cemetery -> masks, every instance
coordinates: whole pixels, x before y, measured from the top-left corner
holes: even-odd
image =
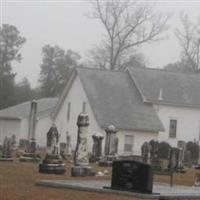
[[[139,200],[200,200],[200,19],[199,12],[200,0],[169,1],[113,0],[51,0],[47,1],[43,0],[0,0],[0,153],[0,200]]]
[[[26,191],[25,183],[29,182],[32,195],[37,191],[42,190],[52,191],[71,193],[72,196],[77,193],[81,193],[85,194],[89,192],[98,196],[101,200],[102,194],[106,200],[115,196],[121,199],[149,199],[166,200],[171,199],[175,200],[180,199],[200,199],[200,172],[198,166],[190,160],[188,165],[188,158],[185,159],[185,145],[183,142],[179,144],[179,148],[168,148],[168,154],[165,160],[168,163],[162,166],[159,154],[159,142],[155,141],[145,142],[141,149],[141,156],[137,157],[117,156],[117,145],[116,135],[117,129],[112,125],[108,126],[105,130],[107,134],[106,140],[105,155],[102,155],[102,144],[103,136],[99,134],[92,135],[93,141],[93,153],[89,156],[87,139],[88,129],[90,124],[89,115],[85,113],[79,113],[77,120],[77,141],[76,150],[73,155],[69,150],[69,144],[60,153],[58,145],[60,135],[54,123],[46,134],[47,140],[46,150],[42,153],[36,153],[36,144],[30,145],[34,150],[30,151],[29,155],[39,155],[41,159],[36,162],[21,162],[21,156],[16,154],[17,150],[14,139],[6,137],[2,149],[2,155],[0,161],[3,160],[5,162],[0,162],[0,175],[5,181],[4,187],[8,184],[14,184],[13,177],[20,180],[20,184]],[[20,195],[13,191],[0,186],[0,191],[3,189],[5,196]],[[30,139],[30,144],[34,141],[34,133]],[[6,162],[12,160],[14,162]]]

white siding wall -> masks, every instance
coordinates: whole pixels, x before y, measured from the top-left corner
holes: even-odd
[[[42,118],[38,120],[36,124],[35,135],[36,143],[41,147],[46,147],[47,139],[47,133],[49,130],[52,124],[52,122],[50,118],[51,117],[44,117],[46,118]]]
[[[90,122],[89,129],[89,135],[88,139],[89,149],[91,152],[93,143],[91,135],[98,132],[103,133],[104,137],[102,147],[102,153],[104,153],[105,141],[105,131],[99,127],[97,123],[91,108],[89,104],[88,100],[83,88],[80,80],[79,77],[76,77],[66,98],[64,102],[59,111],[55,121],[59,131],[60,134],[61,132],[61,142],[66,142],[66,131],[68,131],[71,136],[72,144],[72,149],[74,149],[76,144],[77,138],[77,126],[76,124],[77,120],[77,116],[81,113],[82,109],[83,102],[86,102],[86,111],[89,115]],[[120,155],[124,155],[124,141],[125,135],[133,135],[134,137],[133,151],[132,153],[136,155],[140,155],[141,153],[141,146],[145,141],[149,141],[152,139],[157,139],[158,134],[154,133],[136,132],[128,130],[129,131],[123,130],[119,130],[118,134],[117,132],[117,137],[119,138],[118,147],[118,154]],[[67,121],[67,113],[68,103],[71,102],[71,106],[70,119],[71,120]]]
[[[3,143],[5,136],[10,137],[13,135],[17,136],[16,137],[17,142],[18,142],[20,135],[20,124],[21,120],[5,119],[0,119],[0,144],[4,144]]]
[[[88,139],[89,149],[91,152],[92,148],[93,142],[91,137],[94,133],[99,132],[103,133],[99,126],[98,125],[94,116],[86,95],[83,88],[80,80],[78,76],[77,76],[74,81],[67,95],[62,106],[55,120],[58,130],[61,135],[60,140],[60,142],[66,142],[66,131],[68,131],[70,136],[71,136],[72,148],[74,151],[77,140],[77,124],[76,126],[78,116],[82,111],[83,102],[86,102],[86,113],[89,114],[89,119],[90,123],[89,128],[89,135]],[[71,102],[70,120],[68,122],[67,119],[67,113],[68,103]]]
[[[199,131],[200,121],[200,109],[193,108],[177,107],[176,107],[161,105],[159,107],[155,105],[155,107],[162,122],[165,128],[165,131],[159,133],[159,140],[162,141],[166,141],[171,144],[171,145],[176,146],[178,140],[191,141],[197,140],[199,139],[199,135],[200,129]],[[177,137],[175,138],[169,138],[169,123],[170,119],[177,119]]]
[[[20,139],[28,139],[28,122],[29,122],[27,118],[25,118],[21,120],[20,135]]]
[[[118,146],[118,154],[121,155],[129,155],[132,153],[124,152],[125,136],[128,135],[133,136],[133,148],[132,155],[141,155],[141,147],[143,144],[143,143],[147,141],[148,142],[153,139],[158,139],[158,135],[157,133],[145,132],[139,132],[128,130],[119,130],[119,133],[118,131],[117,136],[119,141]]]
[[[46,117],[39,119],[36,123],[35,133],[35,137],[37,145],[42,146],[46,146],[46,135],[48,131],[52,124],[50,117]],[[19,138],[22,139],[28,139],[28,125],[29,121],[28,118],[25,118],[21,120],[21,124],[19,134]]]

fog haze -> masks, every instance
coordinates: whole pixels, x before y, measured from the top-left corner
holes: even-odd
[[[13,69],[17,74],[17,82],[25,76],[27,76],[33,87],[37,86],[42,58],[41,51],[44,44],[57,45],[66,50],[71,49],[77,52],[82,56],[83,60],[87,57],[87,52],[96,44],[98,44],[103,37],[104,29],[98,20],[88,18],[87,15],[91,10],[91,6],[88,1],[26,1],[17,1],[1,0],[1,23],[5,23],[13,25],[17,27],[23,37],[24,36],[27,40],[27,41],[20,51],[22,55],[23,59],[20,63],[13,63]],[[180,57],[180,48],[177,40],[174,36],[174,29],[180,26],[179,16],[181,11],[183,11],[188,14],[191,19],[197,20],[200,15],[200,1],[157,1],[157,10],[168,13],[169,12],[173,14],[169,21],[170,29],[163,35],[168,37],[166,39],[152,44],[144,45],[140,50],[146,57],[148,67],[162,67],[167,64],[177,61]]]

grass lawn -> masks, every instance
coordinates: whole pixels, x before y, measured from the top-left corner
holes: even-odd
[[[109,194],[104,194],[89,192],[78,191],[62,189],[58,189],[35,186],[35,181],[42,179],[79,179],[80,178],[75,178],[70,177],[70,163],[67,167],[67,171],[65,175],[52,175],[42,174],[38,173],[38,163],[22,163],[16,160],[12,162],[0,162],[0,199],[3,200],[65,200],[114,200],[138,200],[131,197],[126,197]],[[175,175],[175,183],[180,184],[189,185],[193,185],[194,182],[195,170],[190,170],[185,174]],[[169,177],[165,176],[155,176],[154,180],[156,181],[169,183]],[[88,178],[81,178],[81,179],[101,179],[105,179],[105,177],[92,177]],[[98,168],[102,171],[105,169],[93,166],[98,170]],[[107,177],[108,180],[110,177]]]

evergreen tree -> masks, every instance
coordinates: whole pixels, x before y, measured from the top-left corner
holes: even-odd
[[[10,25],[6,24],[3,24],[0,28],[0,109],[7,107],[14,104],[15,102],[14,96],[15,87],[15,83],[14,79],[16,74],[12,72],[12,67],[11,63],[14,61],[20,62],[22,58],[20,53],[19,52],[20,48],[22,47],[26,40],[25,38],[20,36],[20,33],[15,26]]]
[[[40,78],[39,80],[41,84],[41,88],[42,96],[49,97],[53,97],[58,95],[61,91],[73,67],[78,66],[78,61],[80,58],[79,54],[76,53],[70,50],[66,52],[58,46],[57,45],[55,46],[45,45],[42,50],[43,57],[41,66]]]

